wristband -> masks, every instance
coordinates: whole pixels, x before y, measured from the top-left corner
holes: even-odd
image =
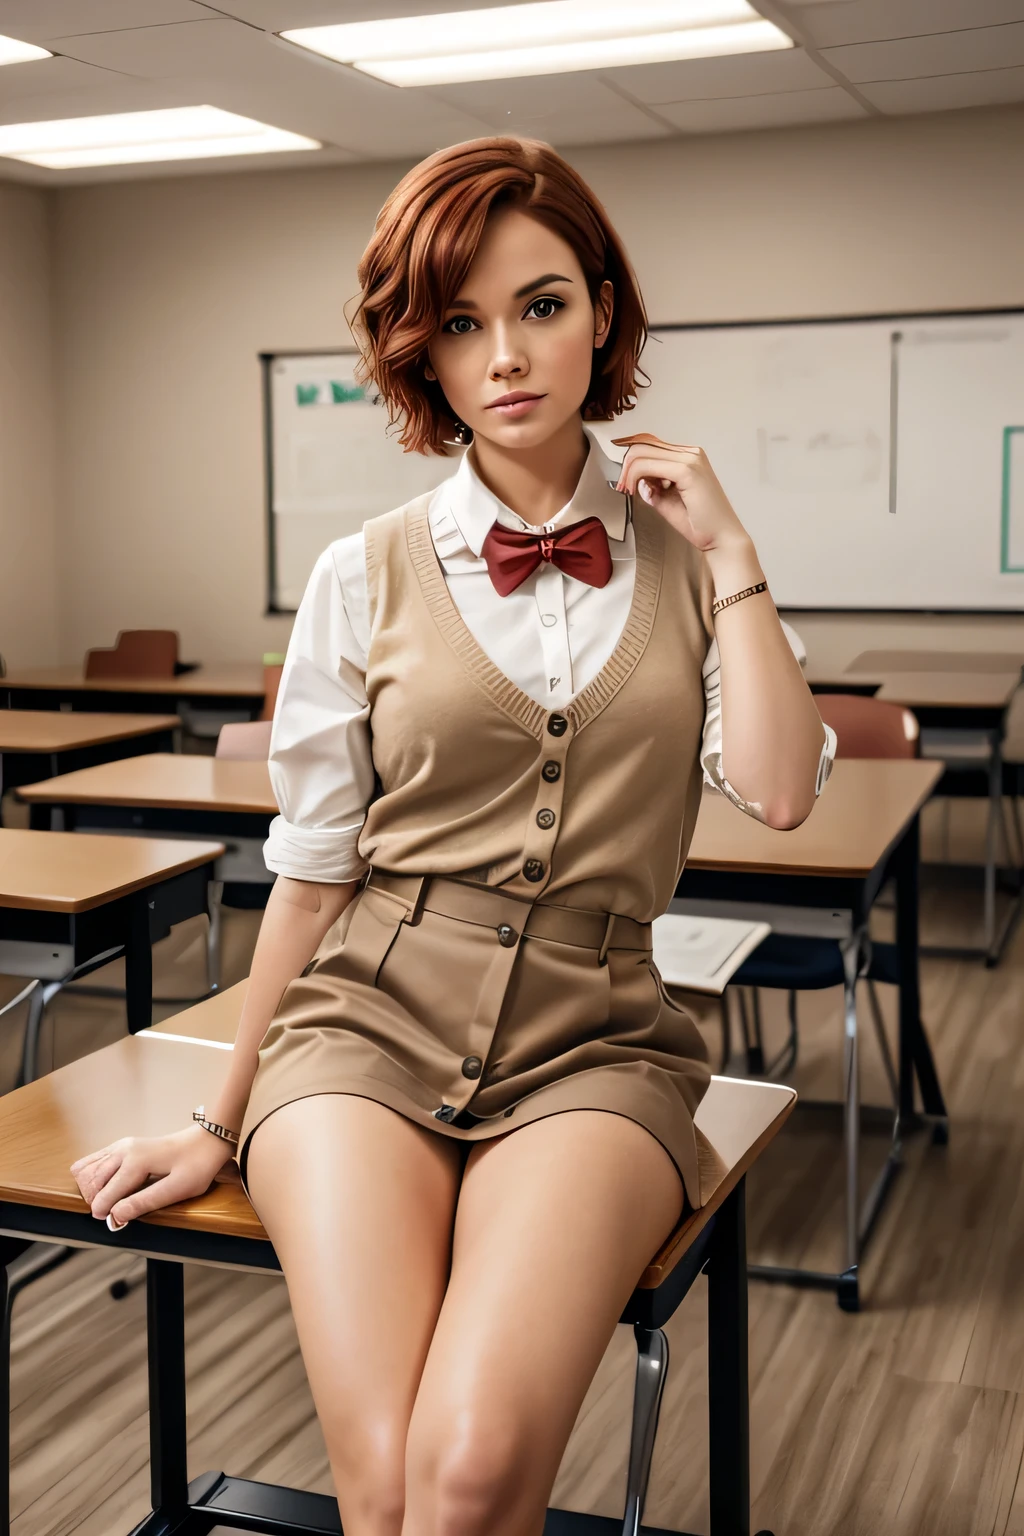
[[[727,597],[715,600],[712,605],[712,617],[716,616],[722,610],[751,596],[767,591],[767,581],[760,582]]]
[[[217,1137],[235,1146],[239,1144],[239,1134],[223,1126],[206,1119],[204,1106],[200,1105],[192,1111],[192,1119],[205,1130]]]

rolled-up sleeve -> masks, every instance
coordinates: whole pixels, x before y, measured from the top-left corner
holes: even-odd
[[[702,669],[706,709],[700,758],[706,782],[718,790],[743,812],[759,820],[764,819],[760,806],[744,800],[731,785],[722,770],[721,662],[717,640],[712,639]],[[833,728],[823,724],[824,738],[816,775],[815,796],[819,795],[830,774],[836,753],[837,740]],[[806,658],[799,636],[783,622],[783,629],[794,653],[802,665]]]
[[[362,534],[334,543],[317,561],[296,615],[282,674],[273,723],[269,760],[270,776],[280,813],[272,822],[264,849],[265,864],[270,871],[304,881],[344,882],[361,878],[368,866],[358,853],[357,843],[374,786],[365,672],[365,561]]]

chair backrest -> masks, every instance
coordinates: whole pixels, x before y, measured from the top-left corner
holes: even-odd
[[[85,678],[107,678],[140,677],[163,678],[175,676],[180,641],[177,632],[162,630],[119,631],[115,647],[107,649],[94,649],[87,652],[85,662]]]
[[[260,717],[260,721],[272,721],[283,668],[282,662],[275,663],[265,663],[263,668],[264,690],[264,701]]]
[[[849,694],[819,694],[814,698],[822,720],[835,730],[837,738],[837,758],[915,758],[919,752],[919,727],[915,715],[903,706],[869,697]]]
[[[221,758],[268,761],[272,723],[269,719],[247,722],[229,723],[221,726],[214,755]]]

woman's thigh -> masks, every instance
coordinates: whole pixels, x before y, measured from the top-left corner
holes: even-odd
[[[463,1158],[459,1144],[425,1130],[374,1101],[347,1094],[323,1094],[293,1102],[272,1113],[252,1135],[246,1171],[252,1202],[272,1241],[285,1276],[307,1374],[328,1449],[346,1529],[381,1529],[393,1524],[379,1504],[391,1502],[400,1524],[404,1451],[409,1418],[448,1277],[454,1215]]]
[[[420,1384],[410,1428],[405,1536],[485,1530],[492,1536],[525,1536],[541,1528],[550,1490],[579,1408],[626,1302],[644,1268],[682,1215],[683,1191],[679,1174],[664,1148],[644,1128],[617,1114],[580,1110],[552,1116],[475,1148],[467,1164],[456,1214],[452,1273]]]

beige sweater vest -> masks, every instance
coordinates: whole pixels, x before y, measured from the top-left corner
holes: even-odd
[[[560,711],[548,711],[514,685],[489,659],[463,621],[451,597],[428,530],[429,495],[365,524],[371,622],[367,677],[374,762],[380,786],[359,839],[360,853],[376,867],[397,873],[463,876],[523,897],[648,921],[666,910],[685,860],[701,797],[699,746],[705,716],[701,669],[711,637],[711,576],[700,554],[641,501],[635,505],[636,569],[632,605],[617,646],[597,677]]]

